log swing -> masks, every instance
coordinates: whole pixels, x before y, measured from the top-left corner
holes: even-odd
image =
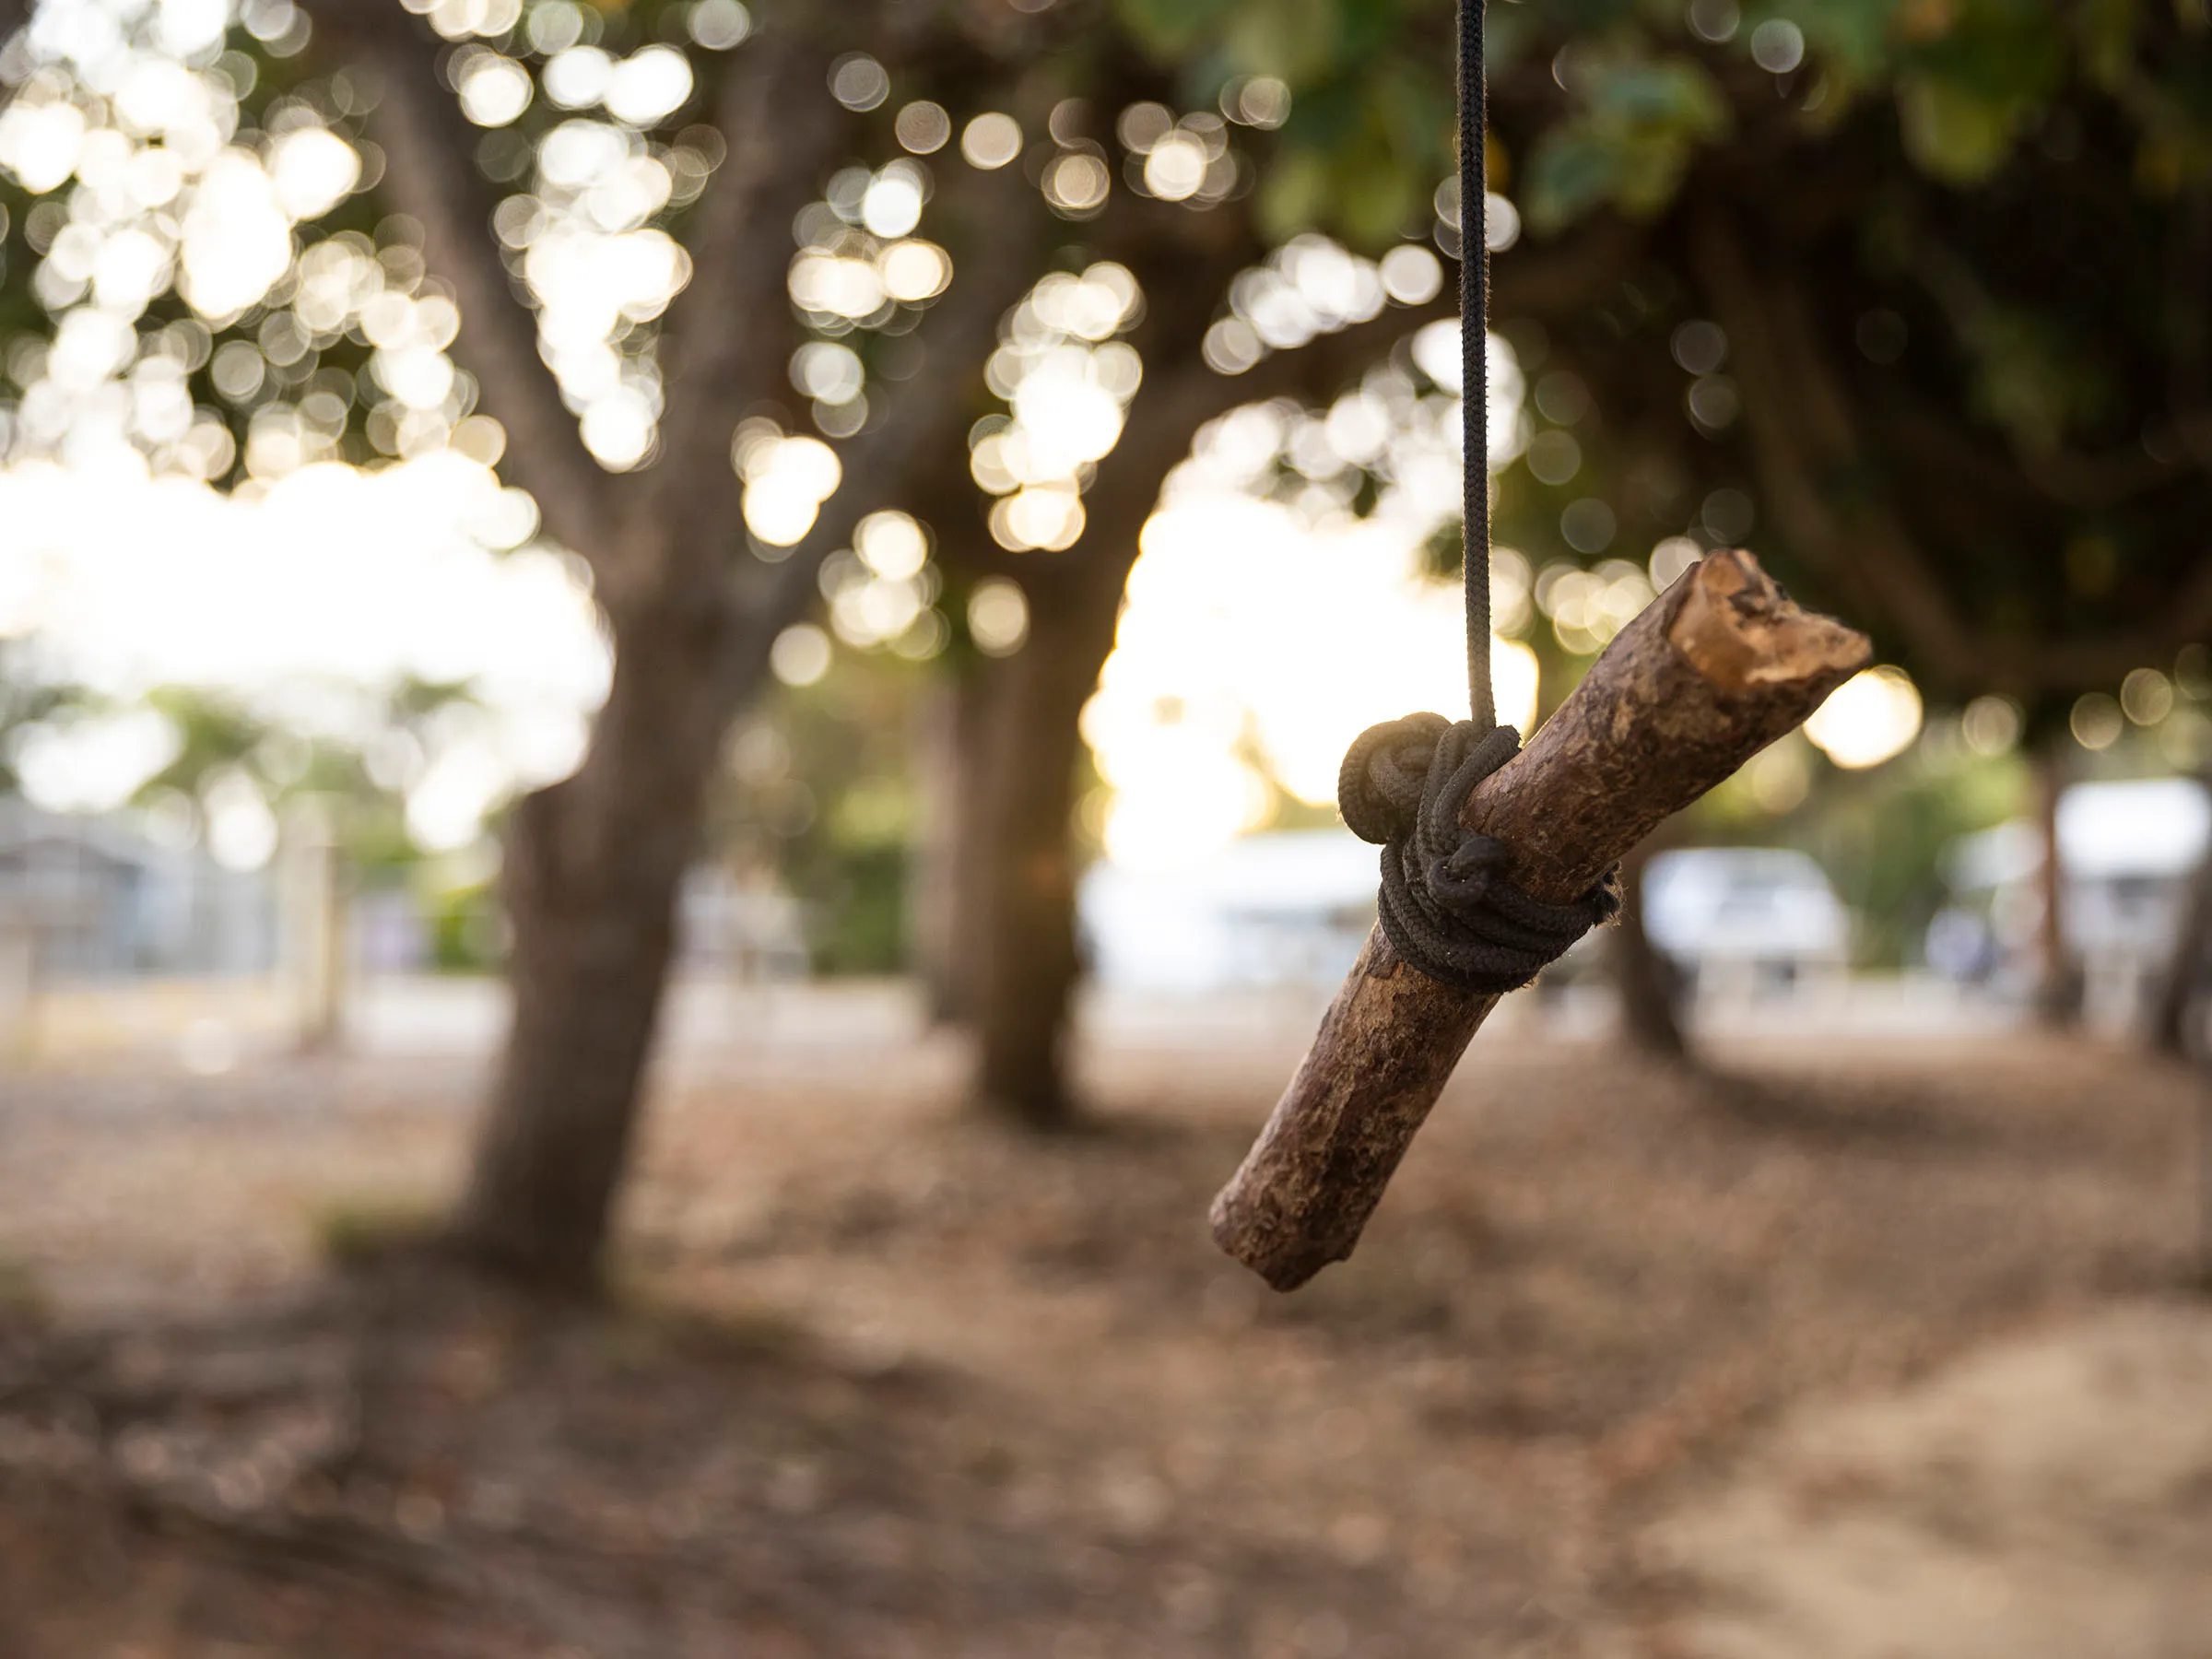
[[[1871,657],[1867,640],[1837,621],[1796,607],[1747,551],[1716,551],[1685,573],[1616,637],[1575,690],[1525,746],[1495,718],[1490,662],[1483,0],[1459,0],[1459,67],[1465,594],[1471,720],[1420,713],[1369,730],[1348,751],[1339,781],[1339,809],[1354,832],[1383,846],[1378,922],[1266,1126],[1211,1208],[1216,1242],[1280,1291],[1293,1289],[1351,1253],[1397,1166],[1476,1032],[1506,993],[1520,987],[1618,909],[1613,867],[1664,819],[1712,789],[1764,747],[1798,726]]]

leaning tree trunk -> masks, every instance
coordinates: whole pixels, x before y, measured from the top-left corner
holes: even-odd
[[[921,477],[955,453],[982,401],[981,373],[1004,313],[1030,287],[1053,222],[1036,214],[1034,184],[1019,168],[947,174],[931,212],[960,274],[925,331],[931,359],[947,366],[841,447],[843,480],[801,546],[774,564],[746,558],[742,495],[729,465],[731,432],[781,386],[800,332],[788,300],[791,225],[856,137],[848,114],[821,94],[835,56],[852,43],[853,6],[776,5],[772,26],[714,78],[710,114],[728,154],[688,218],[689,282],[663,327],[664,398],[657,458],[648,472],[610,479],[593,458],[540,349],[538,324],[488,234],[499,194],[471,162],[479,135],[453,97],[446,46],[406,7],[352,0],[307,0],[321,47],[377,82],[375,135],[388,159],[382,191],[421,226],[429,265],[457,288],[466,321],[455,350],[509,436],[506,476],[537,500],[549,537],[586,555],[617,651],[612,687],[577,775],[524,803],[512,826],[505,883],[513,934],[514,1018],[471,1182],[450,1232],[463,1253],[543,1279],[582,1286],[596,1270],[668,969],[679,886],[700,834],[704,791],[728,717],[759,688],[776,637],[808,608],[821,559],[869,512],[898,506]]]
[[[2035,750],[2032,767],[2042,860],[2038,878],[2041,905],[2035,1006],[2038,1018],[2047,1027],[2064,1029],[2077,1023],[2082,1007],[2085,982],[2067,943],[2065,919],[2066,893],[2058,828],[2059,805],[2067,782],[2067,768],[2061,747],[2064,738],[2053,735]]]
[[[1129,412],[1127,428],[1087,500],[1088,532],[1070,553],[1037,557],[1018,573],[1030,605],[1030,635],[1013,657],[979,665],[976,735],[965,793],[974,849],[969,924],[956,935],[974,998],[970,1013],[977,1041],[974,1097],[987,1112],[1031,1128],[1065,1126],[1076,1111],[1067,1074],[1073,994],[1079,979],[1073,829],[1078,765],[1084,752],[1078,719],[1112,650],[1122,598],[1144,526],[1171,469],[1183,459],[1203,422],[1241,399],[1221,376],[1170,372],[1169,365],[1194,365],[1222,288],[1241,261],[1194,262],[1185,251],[1162,270],[1135,256],[1149,307],[1139,347],[1150,371]]]
[[[1670,1060],[1685,1059],[1688,1052],[1678,1015],[1678,968],[1653,945],[1644,923],[1645,876],[1651,858],[1663,841],[1657,833],[1642,841],[1620,865],[1623,906],[1617,924],[1608,935],[1612,971],[1620,999],[1622,1034],[1631,1047],[1649,1055]]]
[[[489,1109],[482,1121],[468,1188],[453,1226],[453,1242],[465,1257],[540,1284],[579,1288],[595,1278],[615,1192],[626,1162],[645,1066],[675,947],[677,894],[700,831],[705,788],[727,713],[712,668],[721,636],[710,608],[668,603],[612,620],[616,641],[614,677],[582,766],[569,779],[528,796],[516,810],[509,834],[501,887],[512,934],[509,973],[515,1006]]]
[[[1073,993],[1079,978],[1071,828],[1082,747],[1078,715],[1094,688],[1104,651],[1093,639],[1098,621],[1082,604],[1033,606],[1031,635],[1018,654],[988,666],[972,785],[979,793],[971,831],[981,838],[971,894],[976,931],[971,940],[979,1104],[1030,1127],[1058,1127],[1074,1115],[1066,1064]],[[1125,571],[1124,560],[1101,559]]]

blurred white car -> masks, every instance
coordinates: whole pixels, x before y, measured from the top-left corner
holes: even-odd
[[[1749,994],[1840,979],[1848,966],[1850,916],[1818,864],[1801,852],[1769,848],[1699,848],[1665,852],[1653,858],[1644,875],[1644,922],[1650,941],[1685,971],[1700,991]]]

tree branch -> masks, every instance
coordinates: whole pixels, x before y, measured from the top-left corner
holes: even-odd
[[[728,150],[702,201],[690,249],[694,271],[688,289],[672,307],[660,354],[666,394],[654,495],[665,580],[677,591],[716,578],[723,558],[741,535],[741,491],[729,462],[730,437],[747,407],[787,394],[786,365],[800,335],[786,290],[794,247],[790,227],[800,209],[818,195],[845,130],[845,117],[827,90],[832,51],[797,8],[788,8],[739,53],[724,81],[714,116]]]
[[[1058,229],[1017,167],[986,173],[965,171],[947,182],[939,199],[947,246],[955,252],[955,282],[917,332],[917,341],[930,357],[960,367],[947,375],[919,376],[885,401],[884,415],[840,448],[843,480],[802,543],[778,564],[745,558],[732,581],[729,598],[736,623],[725,664],[725,695],[735,707],[758,688],[775,636],[805,616],[815,602],[818,571],[828,552],[849,543],[860,520],[876,511],[902,506],[929,521],[927,507],[947,477],[968,483],[967,430],[986,399],[982,369],[996,343],[999,323],[1030,288],[1045,238]]]
[[[478,382],[485,409],[500,422],[509,438],[502,471],[536,500],[548,533],[605,572],[614,560],[614,481],[591,455],[538,349],[536,312],[520,297],[500,255],[490,221],[500,197],[475,162],[479,130],[468,122],[439,74],[440,43],[394,0],[303,0],[313,23],[335,53],[369,72],[381,96],[369,125],[386,159],[383,192],[394,206],[424,227],[426,265],[454,287],[464,322],[453,353]]]
[[[1231,278],[1253,261],[1237,237],[1222,237],[1215,263],[1218,288],[1207,288],[1200,279],[1177,282],[1174,292],[1192,296],[1172,333],[1156,332],[1145,349],[1146,381],[1128,414],[1122,441],[1104,460],[1085,499],[1090,520],[1076,547],[1049,563],[974,546],[966,550],[973,573],[1013,575],[1049,589],[1057,570],[1083,560],[1086,550],[1113,542],[1124,547],[1124,571],[1135,557],[1136,534],[1153,511],[1166,479],[1207,422],[1236,407],[1287,395],[1312,405],[1335,396],[1402,339],[1427,324],[1457,317],[1457,285],[1448,277],[1436,297],[1414,306],[1390,306],[1375,317],[1318,336],[1302,347],[1275,351],[1241,375],[1219,374],[1205,363],[1199,348]],[[1549,243],[1525,244],[1493,266],[1493,300],[1499,312],[1555,318],[1577,314],[1616,280],[1626,229],[1616,223],[1600,223]],[[932,502],[935,516],[948,520],[971,500],[964,452],[939,474]],[[1159,224],[1147,224],[1147,239],[1162,234]]]
[[[1797,552],[1867,616],[1886,618],[1930,683],[1957,692],[1988,689],[2068,694],[2117,684],[2131,669],[2159,660],[2212,630],[2212,563],[2200,568],[2177,592],[2157,626],[2136,632],[2027,641],[1968,629],[1896,513],[1877,498],[1847,399],[1798,297],[1760,298],[1731,232],[1708,214],[1694,237],[1697,275],[1730,339],[1761,485]]]
[[[1888,618],[1931,675],[1971,676],[1980,653],[1901,525],[1864,488],[1865,460],[1859,452],[1846,404],[1808,340],[1802,320],[1759,292],[1733,230],[1717,213],[1701,214],[1690,235],[1693,269],[1727,335],[1749,423],[1753,454],[1762,488],[1796,551],[1865,614]],[[1852,502],[1853,524],[1847,527],[1836,510],[1837,501]]]
[[[1438,296],[1415,307],[1389,307],[1373,318],[1319,336],[1302,347],[1274,352],[1241,376],[1222,376],[1205,365],[1199,349],[1219,296],[1246,261],[1224,262],[1212,292],[1217,298],[1183,315],[1146,351],[1147,378],[1131,407],[1123,441],[1101,463],[1088,496],[1098,506],[1077,550],[1103,546],[1119,563],[1118,575],[1100,577],[1119,587],[1135,556],[1138,533],[1154,510],[1165,477],[1188,453],[1199,429],[1237,406],[1288,394],[1313,404],[1335,395],[1406,335],[1431,322],[1457,317],[1456,283],[1447,280]],[[1552,316],[1575,313],[1617,276],[1618,227],[1599,226],[1585,235],[1532,248],[1496,265],[1492,297],[1500,312]]]
[[[2001,421],[2023,483],[2051,502],[2072,508],[2107,508],[2170,485],[2184,475],[2181,465],[2151,455],[2139,442],[2103,455],[2086,455],[2066,448],[2060,429],[2040,430],[2018,419]],[[1990,340],[2005,333],[2001,309],[1968,263],[1938,235],[1922,226],[1917,236],[1917,254],[1910,265],[1923,288],[1947,315],[1958,338],[1972,352],[1991,353]],[[2175,356],[2183,358],[2191,329],[2185,324],[2177,331],[2183,347]],[[2006,343],[1994,348],[2000,351],[2018,349]]]
[[[1003,555],[979,536],[953,535],[952,526],[981,502],[970,475],[966,430],[982,406],[979,374],[1000,317],[1020,299],[1039,265],[1022,256],[1058,230],[1058,222],[1031,211],[1032,236],[1013,230],[1036,200],[1011,167],[993,174],[957,173],[945,192],[970,231],[955,287],[922,335],[931,355],[971,364],[962,394],[947,396],[933,377],[929,395],[901,397],[886,418],[841,449],[846,480],[799,548],[782,563],[740,571],[738,638],[729,655],[732,698],[747,697],[764,668],[768,643],[811,607],[820,561],[868,512],[901,505],[938,529],[943,552],[968,574],[1018,575],[1039,605],[1073,605],[1098,614],[1110,640],[1112,606],[1099,601],[1118,595],[1166,480],[1206,422],[1240,406],[1288,394],[1313,403],[1333,396],[1416,328],[1457,315],[1456,286],[1449,281],[1430,302],[1398,308],[1269,356],[1241,376],[1220,375],[1205,365],[1200,348],[1231,278],[1253,263],[1258,247],[1241,216],[1194,223],[1191,209],[1135,197],[1122,204],[1100,252],[1138,268],[1149,308],[1136,337],[1147,371],[1117,446],[1101,463],[1085,499],[1089,521],[1075,547],[1048,557]],[[1621,229],[1605,225],[1500,260],[1493,291],[1516,314],[1561,315],[1587,303],[1614,277]]]

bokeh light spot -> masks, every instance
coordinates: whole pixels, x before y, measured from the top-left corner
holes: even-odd
[[[2069,713],[2069,727],[2077,742],[2088,750],[2100,751],[2110,747],[2118,741],[2124,730],[2124,718],[2120,701],[2107,693],[2092,692],[2078,698]]]
[[[990,579],[977,584],[971,595],[967,611],[970,633],[979,650],[991,656],[1005,657],[1018,652],[1027,641],[1030,621],[1027,599],[1018,584],[1006,579]]]
[[[1019,155],[1022,140],[1020,126],[1011,115],[994,112],[979,115],[971,121],[961,135],[961,150],[963,157],[971,166],[982,171],[994,171],[1013,161]]]
[[[1805,725],[1806,734],[1838,767],[1860,771],[1878,765],[1902,752],[1919,734],[1923,720],[1923,700],[1909,676],[1900,667],[1882,665],[1863,671],[1836,690]]]
[[[834,653],[828,635],[817,625],[803,623],[783,629],[771,648],[771,667],[777,679],[787,686],[800,688],[816,684],[827,675]]]

